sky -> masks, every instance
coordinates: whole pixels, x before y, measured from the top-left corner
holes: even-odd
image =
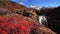
[[[32,7],[30,6],[34,7],[32,6],[36,7],[34,6],[41,7],[55,7],[60,6],[60,0],[10,0],[24,5],[27,7]]]

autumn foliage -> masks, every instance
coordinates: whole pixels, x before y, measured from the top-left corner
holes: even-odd
[[[30,9],[26,7],[23,5],[18,4],[18,3],[7,0],[0,0],[0,34],[52,34],[50,33],[55,34],[54,32],[46,28],[43,24],[39,24],[38,19],[35,18],[37,18],[37,14],[35,13],[36,9],[34,9],[34,10],[30,8]],[[40,27],[40,25],[41,25],[41,26]]]
[[[0,33],[3,34],[29,34],[32,29],[36,29],[36,26],[30,22],[28,21],[26,21],[20,18],[21,17],[16,17],[12,16],[14,17],[4,16],[0,16]]]

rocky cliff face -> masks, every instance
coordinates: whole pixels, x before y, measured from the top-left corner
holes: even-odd
[[[53,9],[53,10],[46,14],[46,15],[48,19],[49,24],[49,28],[51,28],[51,29],[59,34],[60,34],[59,28],[60,30],[59,25],[60,27],[60,6],[58,7]]]
[[[39,24],[38,20],[37,19],[37,15],[34,11],[33,9],[26,9],[28,8],[20,4],[13,2],[9,0],[0,0],[0,34],[57,34],[55,33],[51,30],[47,28],[42,24]]]

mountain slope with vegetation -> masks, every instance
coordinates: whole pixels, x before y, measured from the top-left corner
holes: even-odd
[[[55,33],[51,30],[50,29],[45,27],[43,24],[40,25],[37,19],[37,14],[35,12],[36,9],[34,9],[28,8],[23,5],[19,4],[15,2],[13,2],[9,0],[0,0],[0,34],[57,34]]]

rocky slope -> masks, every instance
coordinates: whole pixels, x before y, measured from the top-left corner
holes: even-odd
[[[39,21],[37,19],[37,14],[35,13],[35,9],[28,9],[30,8],[26,9],[28,8],[20,4],[13,2],[9,0],[0,0],[0,34],[57,34],[55,33],[51,30],[50,29],[45,27],[43,24],[39,24]]]

